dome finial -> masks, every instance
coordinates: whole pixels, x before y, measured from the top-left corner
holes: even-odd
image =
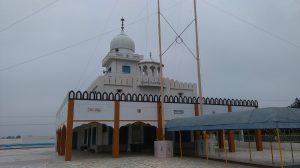
[[[124,22],[125,20],[122,16],[121,21],[122,22],[121,27],[122,31],[124,31]]]

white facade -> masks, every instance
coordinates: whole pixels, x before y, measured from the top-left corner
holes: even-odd
[[[160,84],[159,76],[160,72],[159,63],[151,58],[149,59],[144,59],[144,56],[139,54],[134,53],[135,49],[135,45],[133,41],[130,37],[126,35],[123,29],[120,34],[113,38],[110,47],[111,49],[102,61],[102,66],[106,68],[103,75],[99,76],[87,89],[88,92],[94,91],[112,93],[148,94],[157,95],[159,94]],[[180,82],[173,79],[164,78],[164,95],[191,96],[196,96],[196,84],[190,83]]]
[[[152,59],[144,59],[144,55],[136,54],[134,41],[122,30],[120,34],[113,38],[110,45],[110,50],[102,61],[102,66],[106,69],[88,88],[86,94],[111,95],[136,95],[148,96],[149,100],[144,101],[134,100],[133,99],[121,101],[119,106],[120,110],[119,115],[118,122],[120,130],[120,137],[124,138],[120,138],[120,150],[129,151],[139,147],[137,144],[143,144],[148,147],[152,145],[147,140],[147,138],[154,141],[154,137],[148,135],[153,135],[158,124],[158,118],[157,103],[154,99],[150,100],[150,96],[160,95],[160,81],[159,76],[161,71],[159,67],[159,62]],[[80,149],[85,146],[96,151],[106,151],[111,149],[112,140],[112,136],[115,120],[115,113],[114,99],[100,99],[93,97],[84,98],[85,93],[79,93],[79,99],[74,91],[73,94],[74,106],[73,115],[73,131],[76,141],[73,139],[74,148]],[[164,93],[170,101],[164,104],[164,115],[165,123],[174,118],[188,117],[195,116],[195,112],[199,100],[195,101],[197,94],[197,86],[193,83],[180,82],[174,79],[164,78]],[[257,102],[243,100],[217,99],[211,99],[207,98],[204,102],[204,114],[214,114],[228,112],[228,106],[232,106],[232,112],[256,108]],[[68,97],[64,101],[57,114],[57,125],[58,131],[67,126]],[[193,133],[186,134],[192,142],[193,140]],[[151,132],[145,134],[145,130]],[[194,102],[188,102],[187,99],[188,99]],[[175,137],[173,132],[172,139]]]

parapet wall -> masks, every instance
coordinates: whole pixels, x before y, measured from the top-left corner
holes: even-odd
[[[110,101],[122,101],[143,102],[159,102],[161,96],[157,95],[137,94],[133,93],[133,94],[128,93],[128,94],[121,93],[94,92],[90,92],[84,91],[84,92],[71,90],[68,95],[68,98],[72,100],[89,100]],[[251,100],[220,98],[216,98],[202,97],[202,100],[203,104],[210,105],[222,105],[241,106],[254,107],[258,107],[258,103],[257,100]],[[200,102],[200,97],[175,96],[171,95],[165,95],[164,98],[164,102],[167,103],[174,103],[195,104],[199,104]]]
[[[140,86],[160,86],[160,79],[157,77],[140,76],[136,77],[131,77],[129,76],[125,77],[117,76],[111,75],[113,76],[103,76],[104,80],[104,85],[114,85],[131,86],[135,85]],[[164,85],[165,87],[169,87],[171,89],[177,89],[192,90],[196,89],[196,84],[192,83],[183,82],[179,82],[179,81],[167,78],[164,78]]]

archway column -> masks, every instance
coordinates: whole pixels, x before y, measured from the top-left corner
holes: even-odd
[[[113,150],[113,156],[114,158],[118,158],[119,156],[119,128],[120,112],[120,101],[115,101],[114,104],[114,121],[113,138],[113,147],[112,152]]]
[[[67,120],[67,126],[65,136],[66,136],[65,143],[65,161],[70,161],[72,158],[72,146],[73,130],[73,124],[74,108],[74,100],[70,100],[69,98],[68,103]]]

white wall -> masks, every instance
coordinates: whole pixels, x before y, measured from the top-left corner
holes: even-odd
[[[76,100],[74,104],[74,120],[114,120],[114,102],[112,101],[96,101],[80,100]]]
[[[227,112],[228,112],[228,106],[218,105],[203,105],[204,114],[207,115],[216,113],[214,114],[217,114]]]
[[[165,120],[170,120],[176,118],[190,117],[195,116],[194,108],[194,104],[189,104],[171,103],[166,103],[165,102],[164,107]]]
[[[156,120],[157,118],[157,103],[136,102],[120,102],[120,120]]]

